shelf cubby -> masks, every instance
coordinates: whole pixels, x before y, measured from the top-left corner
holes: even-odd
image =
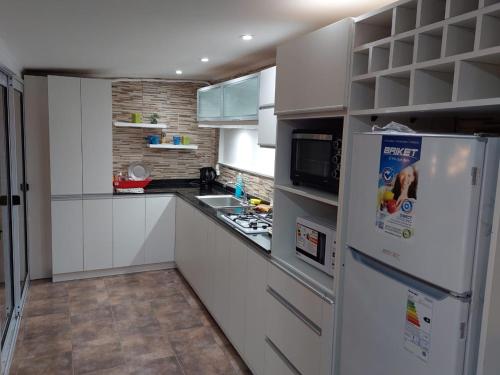
[[[479,48],[482,49],[493,47],[500,46],[500,11],[495,11],[495,12],[484,14],[482,18],[481,34],[480,37]]]
[[[377,46],[376,46],[371,49],[370,72],[375,72],[388,69],[389,67],[390,44],[389,43]]]
[[[479,0],[448,0],[450,1],[449,8],[449,17],[452,17],[467,13],[478,9],[479,5]]]
[[[392,27],[393,9],[390,9],[366,18],[356,23],[355,40],[355,47],[368,43],[374,42],[391,36],[392,32]]]
[[[376,87],[377,103],[377,108],[405,106],[409,106],[410,80],[410,71],[379,77]]]
[[[413,63],[414,49],[414,36],[400,39],[394,41],[392,59],[392,68],[395,68],[409,65]]]
[[[451,102],[452,98],[454,77],[454,63],[450,63],[448,64],[444,64],[425,69],[417,69],[415,72],[413,92],[413,101],[412,105],[442,103]]]
[[[353,57],[353,73],[352,71],[353,76],[363,75],[368,73],[369,55],[369,49],[368,49],[360,51],[354,52]]]
[[[394,32],[396,35],[401,33],[415,29],[416,25],[417,9],[418,0],[414,0],[399,6],[395,10],[395,21]]]
[[[354,110],[369,109],[374,108],[375,100],[375,85],[376,81],[375,78],[372,78],[364,80],[356,81],[352,82],[351,89],[351,108]]]
[[[451,56],[473,51],[474,49],[475,34],[476,28],[476,17],[448,25],[445,52],[445,56]]]
[[[423,26],[427,25],[444,20],[445,18],[446,4],[446,0],[421,0],[420,18],[419,22],[419,26]]]
[[[443,29],[444,28],[440,27],[417,35],[417,43],[416,62],[423,62],[440,58],[442,49],[443,37]]]
[[[477,61],[461,61],[459,64],[459,71],[457,95],[457,101],[500,98],[500,55],[498,55],[496,64]]]

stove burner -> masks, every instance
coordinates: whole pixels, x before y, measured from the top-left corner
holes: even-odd
[[[225,220],[229,221],[235,225],[239,229],[245,233],[249,234],[266,233],[268,232],[268,228],[272,226],[272,214],[266,213],[261,213],[245,212],[247,213],[237,214],[233,213],[223,214],[222,216]]]

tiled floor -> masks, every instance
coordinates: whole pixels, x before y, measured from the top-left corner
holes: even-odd
[[[29,374],[65,375],[70,374],[114,375],[143,374],[153,375],[166,374],[202,375],[207,374],[251,374],[238,355],[189,287],[175,270],[166,270],[52,284],[48,281],[36,281],[31,284],[28,303],[25,308],[14,359],[10,374],[24,375]]]

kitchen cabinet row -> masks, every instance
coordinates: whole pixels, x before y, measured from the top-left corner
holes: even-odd
[[[272,263],[269,257],[246,244],[228,230],[198,210],[179,198],[176,209],[176,237],[175,260],[177,266],[255,375],[299,374],[307,375],[330,374],[332,367],[334,305],[324,300]]]
[[[160,263],[174,262],[175,232],[175,196],[165,196],[149,196],[52,200],[52,258],[54,275]]]
[[[110,80],[55,76],[48,76],[48,93],[51,195],[101,194],[112,193],[112,111],[112,92]]]

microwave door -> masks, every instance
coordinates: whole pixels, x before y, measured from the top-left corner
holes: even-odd
[[[305,175],[309,175],[315,178],[322,179],[328,178],[330,174],[331,162],[330,164],[331,149],[331,145],[330,141],[322,141],[306,139],[296,140],[295,159],[295,169],[298,174]]]

